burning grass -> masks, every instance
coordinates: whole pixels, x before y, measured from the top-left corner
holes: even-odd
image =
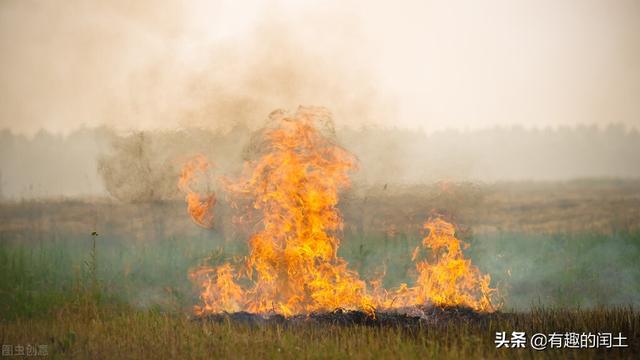
[[[203,156],[197,156],[189,161],[183,168],[178,183],[178,188],[186,194],[187,210],[196,225],[206,228],[212,228],[214,219],[213,212],[213,208],[216,202],[215,195],[210,193],[203,195],[193,189],[193,183],[200,177],[207,177],[209,169],[209,164]]]
[[[416,263],[418,276],[413,287],[403,283],[391,290],[381,287],[382,279],[371,279],[370,285],[351,269],[347,261],[338,255],[340,240],[337,233],[343,229],[343,220],[338,208],[339,192],[350,185],[349,172],[357,166],[355,157],[322,132],[317,124],[331,124],[330,114],[322,109],[301,107],[293,115],[279,110],[270,114],[269,125],[261,134],[259,151],[246,164],[244,174],[237,180],[222,179],[229,194],[245,200],[250,205],[242,209],[259,229],[248,238],[249,254],[244,259],[215,266],[204,265],[192,271],[189,276],[200,286],[202,304],[194,308],[197,315],[236,311],[245,311],[260,314],[273,312],[287,317],[340,308],[363,311],[374,317],[377,309],[389,310],[402,307],[431,304],[439,306],[464,306],[483,312],[495,310],[495,289],[490,288],[490,276],[484,274],[463,255],[461,248],[466,245],[456,238],[454,225],[438,218],[428,220],[423,227],[429,232],[422,242],[430,258]],[[185,165],[178,186],[187,190],[188,212],[199,225],[201,216],[208,213],[208,204],[199,201],[185,184],[197,164],[201,170],[207,165],[200,155]],[[416,260],[421,248],[414,250],[412,259]],[[242,226],[251,226],[246,219]]]

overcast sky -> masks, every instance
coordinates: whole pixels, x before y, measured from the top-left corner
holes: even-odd
[[[545,126],[620,123],[640,128],[640,0],[564,0],[366,1],[303,2],[295,1],[167,1],[162,7],[158,1],[45,1],[7,0],[0,1],[0,127],[31,134],[41,128],[65,133],[80,126],[110,125],[120,128],[173,128],[187,125],[226,126],[235,122],[259,121],[276,107],[293,108],[299,104],[322,105],[335,112],[338,124],[378,123],[384,126],[422,128],[428,131],[445,128],[471,129],[500,125]]]

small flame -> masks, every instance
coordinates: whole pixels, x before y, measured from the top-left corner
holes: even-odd
[[[483,274],[463,256],[462,247],[466,245],[455,237],[455,226],[440,219],[427,221],[424,226],[429,232],[423,241],[423,247],[431,252],[431,261],[421,261],[416,264],[418,275],[415,286],[401,285],[391,292],[382,287],[382,277],[371,282],[369,293],[366,284],[355,271],[349,269],[346,261],[337,255],[340,239],[335,235],[344,227],[338,207],[338,193],[350,185],[348,174],[356,165],[355,157],[313,126],[315,122],[326,118],[326,113],[313,108],[300,108],[294,115],[275,111],[271,116],[272,127],[263,132],[264,139],[259,156],[247,164],[244,175],[237,181],[226,181],[226,190],[237,197],[247,199],[258,215],[260,228],[249,240],[249,254],[243,261],[229,262],[216,266],[204,265],[190,272],[191,279],[199,285],[202,304],[195,308],[196,314],[242,311],[257,313],[275,312],[286,316],[317,311],[331,311],[337,308],[364,310],[373,316],[375,308],[385,309],[411,305],[467,306],[479,311],[494,311],[491,300],[495,290],[489,287],[490,277]],[[179,183],[180,188],[188,190],[189,211],[196,222],[202,225],[202,214],[210,215],[208,203],[195,194],[195,205],[191,205],[189,184],[193,171],[206,171],[207,164],[203,157],[197,157],[186,165]],[[421,250],[418,246],[414,252],[414,261]]]
[[[465,259],[461,249],[469,246],[455,237],[455,229],[453,225],[441,219],[437,218],[426,222],[423,227],[430,231],[421,244],[430,251],[435,260],[431,263],[426,260],[415,264],[419,274],[416,284],[415,302],[420,303],[430,302],[440,306],[465,306],[480,311],[494,311],[491,300],[496,290],[489,287],[490,281],[490,275],[483,275],[477,267],[473,265],[469,259]],[[415,249],[413,259],[415,260],[420,248]]]
[[[429,251],[427,259],[416,263],[417,277],[414,287],[410,287],[404,283],[394,290],[389,291],[380,287],[380,280],[373,282],[377,307],[384,309],[430,304],[443,307],[448,306],[462,306],[471,308],[477,311],[488,312],[495,312],[495,304],[496,290],[490,287],[490,276],[482,273],[469,259],[465,259],[461,249],[469,246],[455,237],[455,226],[440,218],[434,218],[425,222],[424,229],[428,230],[428,235],[422,240],[422,247],[417,247],[413,252],[412,260],[415,262],[422,249]]]
[[[214,193],[203,195],[192,189],[192,187],[198,178],[206,174],[209,168],[209,164],[203,155],[197,155],[187,162],[182,169],[178,183],[178,187],[181,191],[186,193],[187,210],[194,222],[198,225],[205,228],[212,228],[214,223],[213,208],[217,200]]]

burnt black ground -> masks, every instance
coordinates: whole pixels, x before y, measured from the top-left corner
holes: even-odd
[[[459,322],[471,322],[481,326],[493,319],[508,317],[508,314],[498,312],[492,313],[478,312],[466,307],[416,307],[409,309],[404,309],[397,311],[376,311],[374,317],[362,311],[353,310],[337,309],[331,312],[316,312],[308,314],[295,315],[287,318],[279,314],[255,314],[247,312],[221,313],[211,314],[195,317],[194,321],[229,322],[254,326],[273,325],[318,324],[323,324],[345,326],[356,326],[416,328],[427,326],[444,326]]]

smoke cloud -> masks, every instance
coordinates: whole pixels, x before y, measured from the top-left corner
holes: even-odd
[[[268,7],[256,4],[247,11],[228,2],[210,3],[194,3],[192,7],[170,1],[158,7],[155,2],[142,2],[134,6],[124,2],[90,3],[72,0],[61,7],[57,2],[18,2],[3,2],[0,14],[2,59],[0,65],[2,76],[0,125],[21,132],[34,133],[38,128],[67,133],[80,125],[106,125],[125,130],[173,129],[188,126],[227,128],[237,123],[254,124],[276,108],[295,108],[301,104],[328,104],[338,119],[355,124],[391,118],[389,101],[381,96],[366,57],[357,46],[359,39],[356,19],[347,14],[337,14],[310,10],[291,12],[277,4]],[[312,26],[322,31],[307,31]]]

